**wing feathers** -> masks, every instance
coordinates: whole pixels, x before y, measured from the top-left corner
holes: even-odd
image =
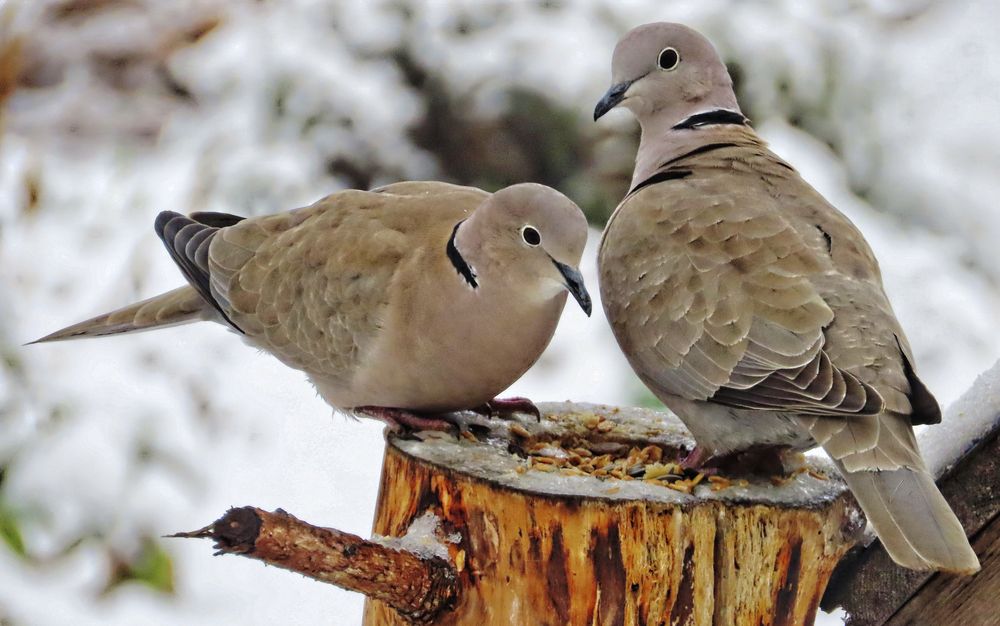
[[[752,183],[734,192],[729,169],[717,180],[715,170],[696,169],[692,176],[648,186],[627,197],[609,226],[601,250],[602,287],[613,284],[615,289],[606,299],[616,334],[627,339],[633,361],[646,379],[669,393],[693,400],[710,400],[740,408],[793,411],[818,415],[876,415],[886,404],[877,389],[840,365],[827,349],[827,330],[836,317],[814,277],[835,276],[827,250],[813,227],[808,232],[816,241],[804,237],[783,211],[783,202],[761,191]],[[640,271],[630,276],[630,267]]]
[[[219,232],[218,228],[206,225],[174,212],[164,211],[157,216],[155,223],[155,231],[163,242],[168,252],[192,286],[204,300],[217,310],[225,321],[236,330],[242,333],[242,329],[231,320],[228,313],[212,293],[208,260],[208,251],[213,237]]]

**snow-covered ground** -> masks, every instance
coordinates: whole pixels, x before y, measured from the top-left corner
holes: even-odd
[[[607,84],[613,41],[629,26],[660,19],[687,22],[712,36],[739,74],[744,107],[768,141],[865,231],[882,263],[887,288],[914,347],[920,373],[946,405],[999,357],[1000,269],[993,251],[1000,234],[1000,149],[1000,41],[994,35],[1000,7],[986,0],[947,4],[908,0],[743,3],[582,0],[575,2],[337,2],[0,0],[0,94],[8,84],[12,42],[20,36],[22,65],[33,79],[4,101],[0,154],[0,520],[15,519],[31,558],[20,558],[0,543],[0,621],[16,624],[359,623],[361,597],[240,558],[212,558],[206,542],[161,540],[174,566],[175,593],[165,595],[133,583],[103,593],[115,557],[129,561],[147,538],[202,526],[232,505],[280,506],[305,519],[367,536],[371,523],[382,446],[380,425],[333,416],[301,375],[243,345],[219,326],[197,325],[130,337],[29,347],[20,344],[74,321],[180,284],[181,279],[152,233],[152,219],[160,209],[261,213],[302,205],[350,183],[351,168],[371,173],[371,184],[449,175],[432,151],[415,143],[409,130],[423,119],[427,102],[390,54],[401,45],[474,114],[488,120],[505,110],[504,88],[513,84],[536,92],[572,113],[586,141],[629,140],[635,124],[622,112],[593,125],[586,120]],[[634,403],[644,398],[595,305],[594,319],[569,306],[550,350],[509,393],[550,400]],[[595,296],[594,230],[585,260],[585,274]]]

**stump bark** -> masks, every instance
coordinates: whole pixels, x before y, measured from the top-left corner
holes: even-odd
[[[568,404],[542,404],[543,421],[469,422],[462,438],[388,439],[374,529],[376,535],[399,536],[429,511],[441,520],[440,532],[457,576],[457,600],[432,623],[446,625],[525,624],[537,625],[592,624],[792,625],[812,623],[831,572],[840,558],[856,542],[864,523],[859,510],[836,473],[823,466],[805,465],[784,479],[758,477],[747,480],[686,474],[673,464],[692,444],[676,419],[647,410]],[[368,598],[363,623],[367,626],[394,626],[412,623],[384,602]]]

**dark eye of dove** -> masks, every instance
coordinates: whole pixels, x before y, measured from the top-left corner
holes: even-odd
[[[537,229],[530,225],[524,225],[521,230],[521,235],[523,240],[528,246],[535,247],[541,243],[541,236]]]
[[[660,52],[657,59],[657,64],[660,70],[669,71],[676,69],[680,62],[680,56],[676,49],[671,47],[667,47]]]

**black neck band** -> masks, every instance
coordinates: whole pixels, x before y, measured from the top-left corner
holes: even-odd
[[[720,125],[724,124],[737,125],[749,125],[749,120],[740,113],[723,109],[717,109],[710,111],[694,115],[689,117],[672,127],[674,130],[687,129],[695,129],[711,125]]]
[[[643,188],[650,185],[671,180],[682,179],[693,174],[690,170],[671,169],[671,170],[662,171],[655,174],[644,180],[631,189],[627,195],[631,195]]]
[[[465,280],[474,289],[478,287],[478,283],[476,279],[476,274],[463,257],[455,245],[455,239],[459,226],[465,221],[463,220],[456,224],[448,241],[446,249],[447,256],[455,269]]]

